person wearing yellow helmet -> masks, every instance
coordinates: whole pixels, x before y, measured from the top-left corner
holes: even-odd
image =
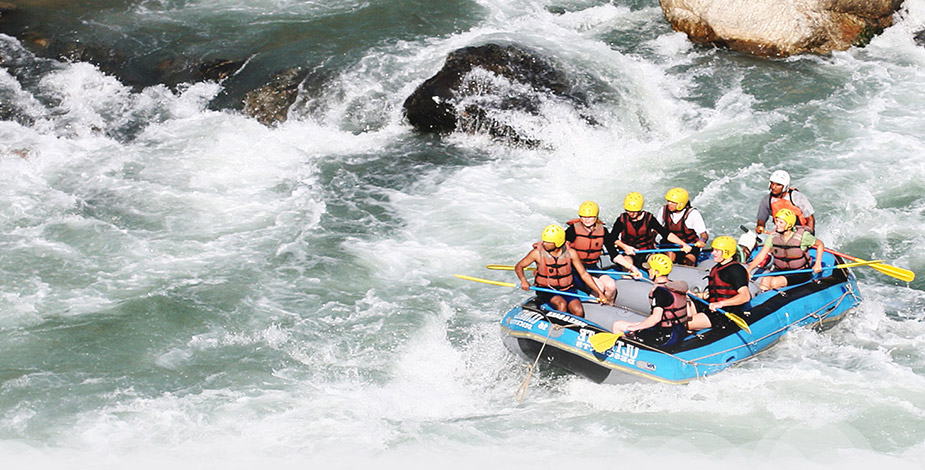
[[[653,287],[649,294],[651,310],[647,318],[638,322],[631,322],[620,320],[613,323],[612,332],[624,332],[641,339],[647,343],[659,346],[668,346],[682,340],[686,336],[688,323],[690,319],[688,308],[688,282],[671,280],[668,276],[674,267],[670,257],[662,253],[652,254],[646,263],[649,276],[653,281]]]
[[[748,265],[748,270],[750,274],[764,262],[769,253],[773,255],[773,271],[787,271],[805,269],[811,265],[811,259],[808,253],[808,248],[816,248],[815,262],[812,267],[815,274],[821,272],[822,266],[822,253],[825,245],[811,233],[805,226],[797,225],[798,218],[794,212],[787,208],[782,208],[774,216],[775,230],[771,235],[766,238],[760,251]],[[767,276],[761,278],[760,286],[762,290],[779,289],[788,285],[795,285],[809,281],[814,273],[798,273],[778,276]]]
[[[531,264],[536,263],[536,272],[533,285],[572,294],[578,294],[574,282],[576,276],[582,279],[598,299],[604,299],[603,293],[585,269],[577,252],[566,243],[565,229],[558,225],[552,224],[545,227],[541,235],[541,240],[533,245],[533,249],[515,265],[514,270],[520,281],[522,290],[530,290],[530,284],[524,273],[524,269]],[[576,316],[583,317],[584,313],[580,300],[574,296],[566,296],[544,292],[537,292],[537,303],[542,304],[548,303],[556,310],[568,312]]]
[[[585,201],[579,207],[578,213],[579,217],[568,221],[565,236],[567,242],[578,254],[586,270],[601,270],[600,261],[605,238],[610,235],[606,225],[598,218],[599,212],[599,207],[594,201]],[[616,284],[613,278],[607,275],[592,275],[598,286],[604,294],[604,298],[608,304],[612,304],[616,296]],[[576,287],[583,292],[591,293],[591,289],[578,276],[575,280]]]
[[[667,253],[672,260],[682,265],[695,266],[702,247],[706,246],[709,237],[701,212],[689,204],[689,194],[684,188],[676,187],[666,192],[666,205],[656,213],[656,220],[674,234],[687,243],[693,245],[693,249],[678,260],[675,252]]]
[[[719,236],[711,243],[712,253],[712,258],[715,263],[707,277],[708,285],[704,298],[708,300],[708,304],[697,302],[690,305],[691,320],[688,324],[688,328],[693,331],[708,328],[725,328],[733,325],[726,315],[718,312],[717,309],[722,309],[730,313],[743,314],[744,305],[752,299],[749,289],[749,275],[744,265],[737,261],[738,246],[736,240],[729,236]]]
[[[609,238],[605,240],[605,244],[614,262],[623,265],[618,259],[618,252],[622,251],[632,258],[632,263],[640,268],[648,257],[644,254],[637,254],[635,250],[650,250],[656,248],[656,237],[659,236],[672,243],[678,244],[685,253],[689,253],[693,249],[690,245],[671,232],[663,225],[649,212],[643,210],[644,198],[642,194],[637,192],[629,192],[624,199],[624,211],[613,224]]]
[[[776,170],[769,176],[769,193],[764,196],[759,204],[757,217],[756,232],[761,233],[770,232],[765,228],[766,220],[783,208],[791,209],[797,217],[799,224],[807,228],[810,233],[815,233],[815,222],[813,206],[805,195],[796,188],[790,186],[791,180],[790,174],[784,170]]]

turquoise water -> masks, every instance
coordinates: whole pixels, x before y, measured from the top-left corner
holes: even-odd
[[[925,1],[908,1],[897,23],[865,48],[823,56],[767,61],[691,44],[669,28],[655,1],[294,2],[294,1],[95,2],[90,6],[51,6],[35,14],[50,29],[120,47],[144,63],[172,54],[208,57],[249,56],[252,78],[295,65],[322,68],[327,81],[299,100],[287,123],[270,129],[236,112],[210,110],[209,101],[225,91],[216,83],[135,90],[85,63],[40,65],[12,38],[0,36],[0,99],[13,112],[0,121],[0,456],[6,461],[55,468],[155,468],[350,467],[369,462],[416,467],[494,465],[682,464],[699,468],[859,467],[919,468],[925,457],[925,280],[907,284],[865,268],[856,270],[865,300],[858,311],[829,332],[796,331],[769,352],[732,370],[679,388],[652,384],[602,386],[546,368],[534,374],[524,403],[512,399],[527,370],[500,342],[497,319],[524,295],[516,290],[458,281],[453,272],[511,281],[512,275],[484,270],[484,264],[512,264],[527,251],[544,225],[570,219],[582,200],[595,199],[611,223],[627,191],[641,191],[654,211],[666,189],[683,185],[703,212],[712,235],[739,234],[739,224],[751,225],[769,172],[786,167],[817,208],[818,237],[843,252],[922,272],[925,240],[925,52],[911,37],[925,27]],[[454,134],[442,140],[415,134],[402,120],[401,103],[456,48],[491,41],[515,42],[545,52],[589,90],[596,127],[561,102],[544,102],[542,117],[509,113],[509,124],[545,142],[539,150],[509,147],[481,135]]]

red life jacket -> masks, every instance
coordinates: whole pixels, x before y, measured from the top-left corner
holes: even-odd
[[[623,212],[617,222],[622,222],[623,230],[620,234],[619,237],[622,242],[637,249],[655,249],[655,240],[657,233],[652,227],[652,223],[655,222],[654,217],[650,212],[643,212],[643,216],[640,222],[638,230],[634,225],[634,223],[629,217],[628,213]]]
[[[689,206],[685,209],[683,214],[676,224],[672,222],[671,213],[667,206],[663,206],[662,218],[664,221],[666,227],[670,232],[675,234],[685,242],[689,244],[692,244],[699,240],[699,236],[694,229],[686,226],[686,220],[693,209],[693,207]]]
[[[662,320],[659,326],[666,328],[670,328],[676,325],[686,325],[690,319],[687,309],[687,296],[688,284],[683,281],[669,281],[665,283],[657,283],[649,293],[650,305],[653,302],[656,289],[663,288],[669,292],[672,296],[673,301],[671,305],[663,308]]]
[[[797,217],[797,225],[807,225],[807,219],[802,212],[792,201],[792,191],[799,191],[795,188],[790,188],[785,194],[781,194],[780,199],[770,195],[769,199],[772,217],[780,210],[786,208],[791,210]]]
[[[773,245],[772,252],[774,259],[775,270],[794,270],[803,269],[809,266],[811,261],[806,251],[800,247],[803,234],[807,230],[801,226],[795,228],[791,237],[785,242],[782,238],[781,234],[775,231],[772,236],[772,241]]]
[[[561,248],[562,252],[559,256],[554,256],[543,248],[541,241],[533,246],[539,250],[540,258],[537,264],[534,285],[558,290],[567,290],[573,287],[572,268],[571,258],[569,252],[569,243],[566,242]]]
[[[574,228],[576,236],[574,241],[570,243],[571,248],[575,249],[583,263],[587,265],[598,263],[601,257],[605,231],[604,224],[598,220],[591,231],[580,222],[580,219],[572,219],[566,223]]]
[[[737,289],[731,284],[724,282],[720,277],[720,272],[728,267],[742,264],[735,261],[731,261],[725,264],[718,264],[714,265],[709,274],[708,279],[708,302],[712,303],[733,297],[738,294]]]

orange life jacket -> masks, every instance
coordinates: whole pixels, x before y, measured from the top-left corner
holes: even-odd
[[[538,249],[540,256],[537,266],[534,283],[536,286],[560,290],[567,290],[573,287],[572,267],[571,258],[569,252],[569,243],[566,242],[561,248],[561,253],[558,257],[545,250],[541,242],[534,245],[534,248]]]
[[[576,239],[570,243],[571,248],[575,249],[583,263],[587,265],[597,264],[600,259],[604,242],[605,229],[603,223],[598,220],[591,231],[581,223],[579,219],[572,219],[566,223],[570,225],[575,229]]]
[[[797,225],[807,225],[807,219],[802,212],[792,201],[792,191],[799,191],[795,188],[790,188],[784,195],[783,193],[779,199],[771,195],[769,198],[771,210],[771,215],[774,216],[780,210],[786,208],[791,210],[797,217]]]

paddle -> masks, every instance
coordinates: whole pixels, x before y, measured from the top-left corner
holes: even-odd
[[[915,277],[915,272],[880,262],[875,262],[869,265],[872,268],[884,274],[906,282],[912,282]],[[865,262],[865,260],[841,253],[825,247],[826,252],[843,257],[847,259],[859,262]]]
[[[590,270],[585,270],[590,274],[621,275],[630,277],[632,273],[619,271],[597,270]],[[514,270],[514,266],[506,265],[486,265],[486,269],[497,270],[505,270],[509,271]],[[524,267],[524,270],[535,270],[536,268],[532,266]]]
[[[717,308],[716,311],[722,313],[734,323],[738,326],[743,330],[750,334],[751,330],[745,320],[735,314],[726,311],[720,308]],[[691,298],[696,300],[707,305],[709,305],[708,301],[692,294],[688,293],[687,295]]]
[[[756,278],[768,276],[780,276],[789,274],[806,273],[815,272],[810,267],[809,269],[805,269],[781,271],[774,271],[757,274],[755,274],[751,277]],[[855,262],[823,267],[822,270],[830,270],[875,264],[878,263],[882,263],[883,260],[871,261]]]
[[[496,270],[506,270],[510,271],[514,270],[514,266],[508,265],[493,265],[491,264],[486,266],[487,269]],[[532,266],[528,266],[523,269],[526,270],[535,270],[536,268]]]
[[[623,336],[623,332],[614,333],[604,332],[600,332],[591,336],[589,339],[593,349],[598,353],[602,353],[612,348],[616,344],[617,340]]]
[[[635,250],[634,254],[662,253],[667,252],[677,252],[684,251],[679,247],[677,248],[673,248],[651,249]],[[620,254],[627,254],[623,251],[620,251]]]
[[[534,286],[529,286],[530,290],[541,292],[545,292],[559,295],[575,297],[585,301],[601,303],[599,299],[583,294],[559,291],[558,290],[545,288]],[[507,282],[496,281],[474,277],[457,274],[454,274],[455,277],[466,280],[507,287],[519,288],[519,284]]]

